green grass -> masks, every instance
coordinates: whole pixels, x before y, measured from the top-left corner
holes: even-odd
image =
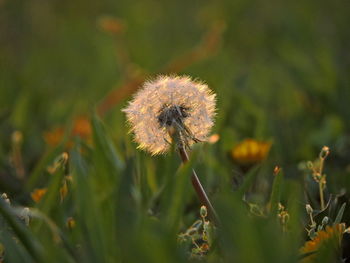
[[[0,193],[6,193],[12,206],[0,199],[0,242],[4,248],[4,262],[188,262],[194,246],[191,240],[181,243],[178,236],[191,229],[193,223],[201,219],[199,202],[190,182],[190,169],[195,168],[221,221],[210,235],[213,241],[204,262],[300,262],[299,250],[309,238],[306,228],[310,230],[310,219],[304,207],[308,203],[314,208],[313,217],[318,227],[325,216],[329,217],[328,226],[342,222],[349,228],[350,151],[349,66],[349,3],[344,0],[312,2],[244,0],[230,1],[109,1],[57,1],[21,3],[17,0],[0,1],[0,133]],[[219,134],[220,140],[216,144],[202,143],[194,146],[191,162],[183,166],[175,151],[155,157],[136,149],[121,111],[140,82],[161,73],[188,74],[203,80],[216,92],[218,108],[213,133]],[[231,150],[246,137],[273,143],[267,158],[248,167],[232,159]],[[330,154],[325,161],[324,171],[327,181],[325,196],[326,209],[321,212],[318,185],[312,178],[312,172],[307,167],[307,161],[315,161],[323,145],[330,146]],[[125,31],[116,34],[104,30],[101,21],[106,15],[120,19]],[[340,257],[331,242],[322,247],[316,258],[320,262],[335,262],[328,258]],[[87,117],[92,125],[88,135],[78,136],[73,130],[78,116]],[[63,129],[58,143],[47,144],[45,135],[59,127]],[[34,202],[30,195],[37,188],[49,189],[39,203]],[[281,224],[279,202],[283,205],[289,216],[286,225]],[[16,142],[12,136],[17,130],[24,137]],[[201,243],[201,227],[193,238]],[[67,194],[62,198],[62,184],[67,186]],[[274,174],[275,166],[281,167],[280,173]],[[74,227],[66,225],[72,219],[75,223]],[[62,157],[63,152],[68,152],[68,160]],[[29,207],[30,213],[26,216],[24,207]],[[29,225],[24,224],[29,215]]]

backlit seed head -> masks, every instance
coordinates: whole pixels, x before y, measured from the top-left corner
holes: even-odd
[[[164,153],[169,150],[172,139],[168,131],[175,129],[180,132],[181,139],[184,139],[186,143],[190,145],[199,141],[205,141],[213,124],[213,118],[215,114],[215,95],[203,82],[193,81],[190,77],[184,76],[159,76],[154,80],[145,82],[141,89],[136,94],[133,99],[123,111],[125,112],[136,142],[139,144],[138,148],[146,150],[154,155]]]

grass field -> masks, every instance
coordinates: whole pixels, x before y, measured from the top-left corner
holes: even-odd
[[[0,195],[0,262],[236,262],[350,262],[350,73],[350,31],[350,3],[344,0],[296,1],[227,0],[219,1],[157,1],[151,0],[123,1],[75,1],[57,0],[39,1],[0,0]],[[145,81],[154,79],[161,74],[191,76],[194,81],[203,81],[216,95],[216,115],[207,141],[191,145],[189,162],[183,163],[174,143],[167,153],[153,156],[148,151],[140,150],[123,110]],[[194,168],[217,214],[216,218],[209,207],[205,207],[191,183]]]

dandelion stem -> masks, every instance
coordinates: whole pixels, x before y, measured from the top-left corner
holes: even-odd
[[[216,213],[204,189],[194,169],[192,169],[192,173],[191,180],[193,186],[195,190],[202,205],[204,205],[208,210],[208,214],[211,219],[215,222],[218,223],[218,218]],[[189,158],[187,153],[184,147],[179,145],[178,148],[181,159],[183,163],[189,162]]]

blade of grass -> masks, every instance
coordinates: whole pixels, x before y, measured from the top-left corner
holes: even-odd
[[[164,190],[167,194],[166,197],[168,198],[163,198],[167,213],[165,220],[167,227],[169,227],[171,231],[176,232],[178,229],[179,223],[182,216],[185,205],[186,199],[191,191],[191,181],[190,177],[194,163],[199,153],[197,147],[191,152],[191,156],[188,162],[184,163],[180,166],[176,172],[175,176],[171,176],[171,177]]]
[[[337,215],[333,225],[340,224],[345,210],[346,204],[347,203],[343,203]]]
[[[21,242],[16,242],[10,229],[4,229],[1,231],[0,240],[0,244],[1,242],[0,248],[1,252],[2,259],[6,258],[6,262],[17,263],[15,262],[22,263],[32,263],[35,261],[32,257],[28,252]]]
[[[91,188],[90,168],[86,162],[77,151],[73,150],[70,154],[71,158],[71,164],[73,180],[73,194],[76,201],[76,218],[77,232],[81,241],[81,248],[83,252],[83,262],[95,262],[99,260],[105,260],[105,256],[104,252],[103,243],[100,236],[100,223],[99,214],[97,210],[96,199]],[[103,254],[99,255],[98,256],[98,251]]]
[[[99,222],[98,234],[102,241],[106,257],[119,258],[119,252],[115,248],[117,228],[116,220],[117,221],[120,208],[116,205],[118,202],[118,194],[120,190],[121,179],[126,165],[124,160],[118,152],[112,139],[108,133],[102,121],[94,114],[91,125],[92,125],[94,148],[92,152],[93,169],[91,170],[90,177],[90,184],[93,196],[97,197],[92,201],[96,206],[96,210],[100,216],[95,220]]]
[[[298,250],[300,247],[300,240],[302,240],[304,234],[304,230],[301,223],[300,219],[301,219],[304,212],[305,207],[303,201],[303,187],[301,182],[294,181],[290,180],[286,181],[286,187],[288,188],[287,203],[286,207],[290,216],[288,223],[289,233],[288,248],[288,257],[291,261],[289,262],[297,262],[297,253],[293,252]]]
[[[98,115],[94,115],[92,119],[92,124],[94,143],[95,148],[95,152],[103,155],[103,156],[113,168],[117,171],[118,171],[122,170],[125,166],[125,164],[123,160],[116,150],[113,142],[110,138],[106,132],[104,127],[101,121],[97,116]]]
[[[300,255],[298,256],[298,260],[304,260],[308,257],[318,252],[314,251],[311,251],[313,252],[308,252]]]
[[[61,187],[64,174],[64,167],[59,167],[56,172],[51,175],[50,183],[46,193],[41,201],[38,205],[38,209],[43,213],[50,217],[51,213],[52,210],[58,206],[60,201],[59,198],[60,187]],[[40,221],[34,221],[32,225],[33,225],[33,232],[35,233],[39,233],[43,224],[42,220],[38,220]]]
[[[26,185],[26,189],[31,192],[37,184],[37,183],[42,175],[44,174],[47,167],[50,163],[52,163],[55,158],[61,153],[63,149],[63,148],[62,144],[56,148],[50,151],[44,155],[44,156],[38,163],[31,174]]]
[[[44,249],[42,245],[28,229],[22,224],[19,221],[16,217],[14,213],[9,206],[4,200],[0,198],[0,212],[3,216],[7,223],[10,225],[14,232],[27,250],[28,252],[33,258],[36,262],[45,262],[44,259]]]
[[[180,167],[176,173],[175,177],[171,181],[172,188],[171,199],[168,206],[169,210],[168,209],[166,221],[168,225],[172,231],[176,231],[178,227],[180,219],[182,215],[185,204],[186,197],[186,193],[188,193],[190,189],[190,182],[189,178],[192,171],[193,159],[191,157],[190,161],[180,166]]]
[[[245,178],[242,184],[237,191],[237,194],[242,197],[252,184],[260,169],[260,165],[257,165],[255,166],[249,170],[249,171],[245,176]]]
[[[272,215],[276,215],[278,211],[278,204],[280,201],[281,190],[283,177],[283,172],[281,168],[276,167],[274,173],[274,178],[271,193],[269,204],[270,204],[270,214]]]
[[[72,247],[67,238],[59,228],[54,221],[39,210],[34,208],[30,209],[31,218],[37,218],[43,221],[49,228],[52,234],[53,238],[54,241],[58,242],[62,242],[62,243],[69,254],[70,254],[71,258],[67,259],[66,257],[66,260],[72,261],[73,259],[78,260],[75,250]]]

